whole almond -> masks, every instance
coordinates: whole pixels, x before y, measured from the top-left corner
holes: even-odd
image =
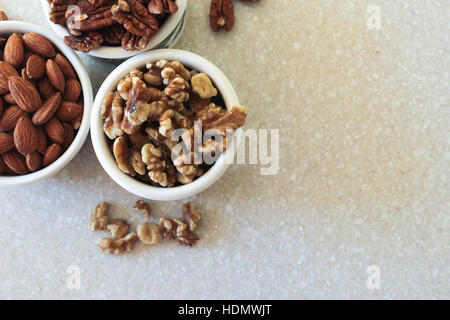
[[[25,51],[24,56],[23,62],[21,66],[21,68],[25,68],[28,61],[31,56],[34,55],[33,53],[29,51]]]
[[[42,127],[38,127],[37,129],[38,141],[38,146],[37,151],[42,154],[44,154],[47,148],[48,144],[48,140],[45,132],[43,128]]]
[[[29,171],[26,165],[25,158],[21,155],[14,149],[13,149],[1,155],[2,159],[7,167],[12,171],[17,174],[22,175],[28,173]]]
[[[53,58],[55,55],[55,50],[53,46],[50,41],[41,35],[33,32],[29,32],[24,34],[22,38],[24,44],[26,48],[32,52],[41,56],[45,58]]]
[[[64,140],[64,129],[62,125],[58,119],[54,117],[53,116],[45,125],[45,133],[46,131],[48,137],[54,142],[61,144]]]
[[[48,59],[46,65],[46,71],[48,78],[53,86],[59,91],[64,92],[65,86],[65,77],[57,63],[50,59]]]
[[[48,79],[48,78],[45,77],[39,81],[38,88],[39,92],[44,99],[46,99],[50,98],[53,94],[57,92],[57,91],[52,85]]]
[[[75,79],[70,79],[66,81],[64,96],[64,100],[67,101],[72,102],[76,102],[78,99],[81,93],[81,86],[79,81]]]
[[[66,79],[77,79],[77,76],[75,71],[71,63],[62,55],[58,53],[57,53],[54,59],[54,61],[58,64],[62,71]]]
[[[11,105],[16,104],[14,99],[10,93],[9,93],[5,95],[4,94],[3,98],[5,102]]]
[[[34,124],[38,126],[47,123],[53,116],[60,106],[62,100],[61,93],[57,92],[44,102],[40,108],[34,114],[32,120]]]
[[[64,130],[64,140],[62,144],[62,146],[63,150],[67,150],[70,146],[72,143],[75,137],[75,133],[73,127],[69,124],[65,123],[63,124]]]
[[[42,102],[39,94],[34,86],[28,81],[20,77],[16,76],[9,77],[9,87],[12,95],[15,101],[20,108],[27,112],[34,112],[41,106]]]
[[[62,149],[60,145],[55,143],[51,145],[50,145],[45,152],[43,159],[43,164],[45,167],[51,164],[57,160],[60,156],[62,152]]]
[[[38,170],[42,167],[42,160],[41,155],[37,152],[36,152],[26,155],[26,164],[28,168],[31,172],[34,172]]]
[[[29,78],[34,79],[39,79],[43,77],[46,71],[46,63],[44,59],[38,55],[33,54],[35,55],[30,56],[26,64],[26,72]]]
[[[5,131],[10,131],[14,129],[16,125],[20,118],[27,115],[27,113],[20,108],[18,106],[14,105],[5,110],[1,118],[0,119],[0,130]]]
[[[0,94],[3,95],[9,92],[9,85],[8,81],[9,77],[13,76],[17,76],[19,75],[16,69],[8,63],[3,61],[0,61]]]
[[[81,114],[82,110],[82,106],[78,104],[77,103],[64,101],[59,108],[56,113],[56,117],[62,122],[69,122],[73,120],[79,115]]]
[[[3,161],[1,157],[0,158],[0,174],[4,173],[6,168],[6,166]]]
[[[20,67],[23,61],[24,57],[24,48],[23,43],[21,38],[22,37],[15,33],[8,38],[4,50],[4,61],[17,68]]]
[[[81,114],[78,115],[75,119],[70,122],[70,123],[73,127],[76,131],[77,130],[80,128],[83,116],[82,112]]]
[[[0,132],[0,154],[4,153],[14,148],[14,139],[11,135],[4,133]]]
[[[16,148],[20,153],[24,155],[32,153],[36,151],[38,147],[38,140],[37,131],[31,120],[27,117],[23,117],[18,121],[14,131],[14,143]]]

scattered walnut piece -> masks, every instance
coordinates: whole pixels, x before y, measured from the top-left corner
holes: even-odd
[[[160,242],[161,240],[161,229],[159,225],[147,223],[144,223],[137,226],[137,233],[139,240],[146,244],[156,244]]]
[[[182,208],[183,214],[183,218],[187,224],[189,228],[190,231],[194,231],[196,230],[201,219],[202,218],[200,212],[189,202],[183,204],[183,210]]]
[[[162,230],[161,232],[163,237],[168,240],[176,240],[180,245],[189,246],[193,246],[198,242],[199,238],[195,233],[189,232],[187,224],[177,219],[172,219],[162,218],[160,221],[160,225]]]
[[[107,214],[108,208],[108,204],[105,202],[103,202],[98,205],[95,208],[94,212],[90,217],[89,230],[92,232],[99,230],[105,230],[108,223],[108,218]]]
[[[119,219],[114,219],[107,223],[106,228],[106,229],[110,231],[113,238],[121,238],[128,234],[129,227],[125,220]]]
[[[134,245],[138,239],[137,233],[131,233],[126,236],[120,239],[116,240],[112,238],[105,238],[99,241],[98,245],[100,249],[106,253],[111,254],[115,254],[117,255],[125,252],[126,251],[131,251]]]
[[[135,204],[134,208],[138,209],[144,216],[146,220],[148,220],[151,214],[151,208],[148,204],[141,200],[138,200]]]
[[[192,85],[192,90],[199,95],[201,99],[209,99],[217,95],[218,93],[217,89],[212,84],[211,80],[207,75],[203,73],[200,73],[192,77],[191,81]]]

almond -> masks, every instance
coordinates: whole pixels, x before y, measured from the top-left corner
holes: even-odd
[[[38,141],[38,146],[37,151],[42,154],[44,154],[47,148],[48,144],[48,140],[45,132],[43,128],[42,127],[38,127],[37,129]]]
[[[0,94],[3,95],[9,92],[9,85],[8,81],[9,77],[13,76],[17,76],[19,75],[16,69],[12,66],[6,62],[2,61],[0,61]]]
[[[26,164],[28,168],[31,172],[34,172],[38,170],[42,167],[42,159],[40,154],[36,152],[26,155]]]
[[[51,164],[57,160],[60,156],[62,152],[62,149],[60,145],[55,143],[51,145],[50,145],[45,152],[43,159],[43,164],[45,167]]]
[[[46,70],[48,78],[53,86],[59,91],[64,92],[65,86],[65,77],[57,63],[50,59],[48,59],[46,65]]]
[[[3,161],[1,157],[0,158],[0,174],[4,173],[6,168],[6,166]]]
[[[64,140],[62,144],[62,146],[63,150],[67,150],[70,146],[72,143],[75,137],[75,133],[73,127],[69,124],[65,123],[63,124],[64,130]]]
[[[52,85],[48,79],[49,78],[44,78],[39,82],[38,87],[39,92],[44,99],[46,99],[50,98],[53,94],[57,92],[57,91]]]
[[[33,53],[29,51],[25,51],[24,56],[23,62],[21,66],[22,68],[26,67],[26,65],[28,61],[29,58],[33,55],[34,55]]]
[[[75,79],[70,79],[66,81],[64,96],[64,100],[66,101],[75,102],[77,101],[81,93],[81,85],[79,81]]]
[[[70,123],[73,127],[76,131],[77,130],[80,128],[83,116],[82,112],[81,114],[76,117],[75,119],[70,122]]]
[[[31,120],[27,117],[23,117],[18,121],[14,131],[14,143],[16,148],[20,153],[24,155],[32,153],[36,151],[38,147],[38,140],[37,131]]]
[[[10,135],[5,133],[1,133],[0,131],[0,154],[4,153],[14,148],[14,138]]]
[[[34,79],[39,79],[43,77],[46,71],[46,63],[44,59],[38,55],[34,55],[30,56],[26,64],[26,72],[29,78]]]
[[[10,93],[9,93],[5,95],[4,94],[3,98],[5,102],[11,105],[16,104],[14,99]]]
[[[4,61],[17,68],[20,67],[24,58],[24,48],[23,43],[21,38],[22,37],[15,33],[8,38],[4,50]]]
[[[77,76],[75,71],[71,63],[62,55],[58,53],[57,53],[54,59],[54,61],[58,64],[62,71],[66,79],[77,79]]]
[[[57,118],[53,117],[45,124],[45,130],[47,134],[47,135],[52,141],[57,143],[60,144],[64,141],[64,129],[62,125]]]
[[[27,112],[34,112],[41,106],[42,102],[38,92],[34,86],[28,81],[20,77],[16,76],[9,77],[9,87],[12,95],[15,101],[20,108]]]
[[[2,159],[7,167],[12,171],[17,174],[22,175],[28,173],[28,169],[26,165],[25,158],[21,155],[14,149],[13,149],[1,155]]]
[[[73,120],[79,115],[81,114],[82,110],[82,106],[78,104],[77,103],[64,101],[59,108],[56,113],[56,116],[60,121],[65,122],[69,122]]]
[[[39,55],[45,58],[53,58],[55,55],[55,50],[53,46],[50,41],[41,35],[33,32],[29,32],[24,34],[22,38],[24,44],[27,49],[34,53]]]
[[[57,92],[44,102],[42,106],[38,109],[36,113],[34,114],[32,119],[34,124],[38,126],[44,124],[50,120],[53,116],[60,106],[62,100],[61,93]]]
[[[4,106],[4,102],[2,98],[1,97],[0,95],[0,119],[3,113]]]
[[[20,118],[27,115],[27,113],[17,106],[14,105],[5,110],[0,120],[0,130],[5,131],[10,131],[14,129],[16,125]]]

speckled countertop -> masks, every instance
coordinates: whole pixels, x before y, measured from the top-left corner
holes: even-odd
[[[167,242],[155,247],[138,246],[135,252],[119,257],[107,256],[98,250],[96,243],[102,235],[88,233],[88,215],[98,202],[104,200],[111,202],[113,215],[128,218],[136,224],[140,217],[131,208],[136,198],[119,187],[107,176],[97,161],[89,138],[78,156],[54,178],[23,188],[3,188],[0,192],[0,298],[135,298],[139,299],[268,298],[310,299],[315,298],[450,298],[449,165],[450,85],[450,5],[448,1],[394,1],[262,0],[261,4],[236,3],[236,26],[231,33],[212,34],[208,26],[208,0],[190,0],[188,10],[188,23],[178,47],[200,54],[214,62],[229,76],[242,102],[249,110],[247,128],[280,128],[280,170],[276,176],[260,176],[259,166],[234,165],[216,185],[191,200],[204,212],[204,221],[199,232],[201,240],[197,248],[187,249]],[[0,1],[0,7],[12,18],[47,25],[38,0]],[[82,56],[97,89],[106,75],[114,68],[114,64]],[[181,202],[151,202],[156,217],[179,215]],[[67,284],[69,266],[80,267],[81,288],[72,290]],[[371,265],[380,268],[380,290],[366,285]],[[380,14],[380,29],[376,24],[377,9]]]

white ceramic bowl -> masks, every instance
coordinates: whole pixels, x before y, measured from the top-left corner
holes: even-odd
[[[176,0],[179,10],[175,13],[170,15],[163,25],[153,37],[145,49],[138,51],[127,51],[120,47],[105,46],[101,46],[95,50],[90,51],[88,54],[95,57],[106,59],[112,59],[123,60],[152,49],[169,48],[173,48],[178,41],[183,31],[186,21],[186,9],[188,0]],[[62,39],[69,34],[66,28],[60,25],[55,24],[49,20],[49,15],[50,7],[47,0],[41,0],[41,5],[51,27]]]
[[[209,75],[217,88],[221,92],[227,108],[230,109],[235,105],[239,105],[239,101],[236,93],[230,82],[227,78],[217,67],[207,60],[195,54],[186,51],[170,49],[161,49],[142,54],[128,60],[116,68],[107,78],[99,90],[94,102],[91,118],[91,137],[96,154],[101,164],[105,170],[113,180],[125,189],[134,194],[147,199],[167,201],[184,199],[196,195],[211,186],[222,177],[228,167],[226,159],[234,159],[235,147],[239,142],[241,133],[238,129],[230,146],[225,153],[221,155],[217,161],[206,174],[189,184],[172,188],[154,187],[139,181],[124,173],[120,170],[109,147],[108,140],[103,131],[103,121],[100,117],[101,104],[105,97],[110,92],[115,91],[118,83],[123,78],[131,71],[137,68],[143,68],[147,63],[156,61],[162,59],[179,61],[186,66]]]
[[[51,31],[40,26],[29,23],[18,21],[4,21],[0,23],[0,36],[7,35],[14,33],[19,33],[34,32],[44,36],[70,61],[77,73],[83,90],[84,108],[83,119],[75,139],[70,147],[64,153],[60,158],[49,166],[36,172],[20,176],[0,176],[0,187],[7,186],[20,186],[36,182],[56,174],[68,164],[77,154],[83,145],[89,131],[89,122],[92,105],[93,95],[92,88],[89,76],[84,66],[79,58],[72,49],[68,48],[63,41],[59,38]]]

